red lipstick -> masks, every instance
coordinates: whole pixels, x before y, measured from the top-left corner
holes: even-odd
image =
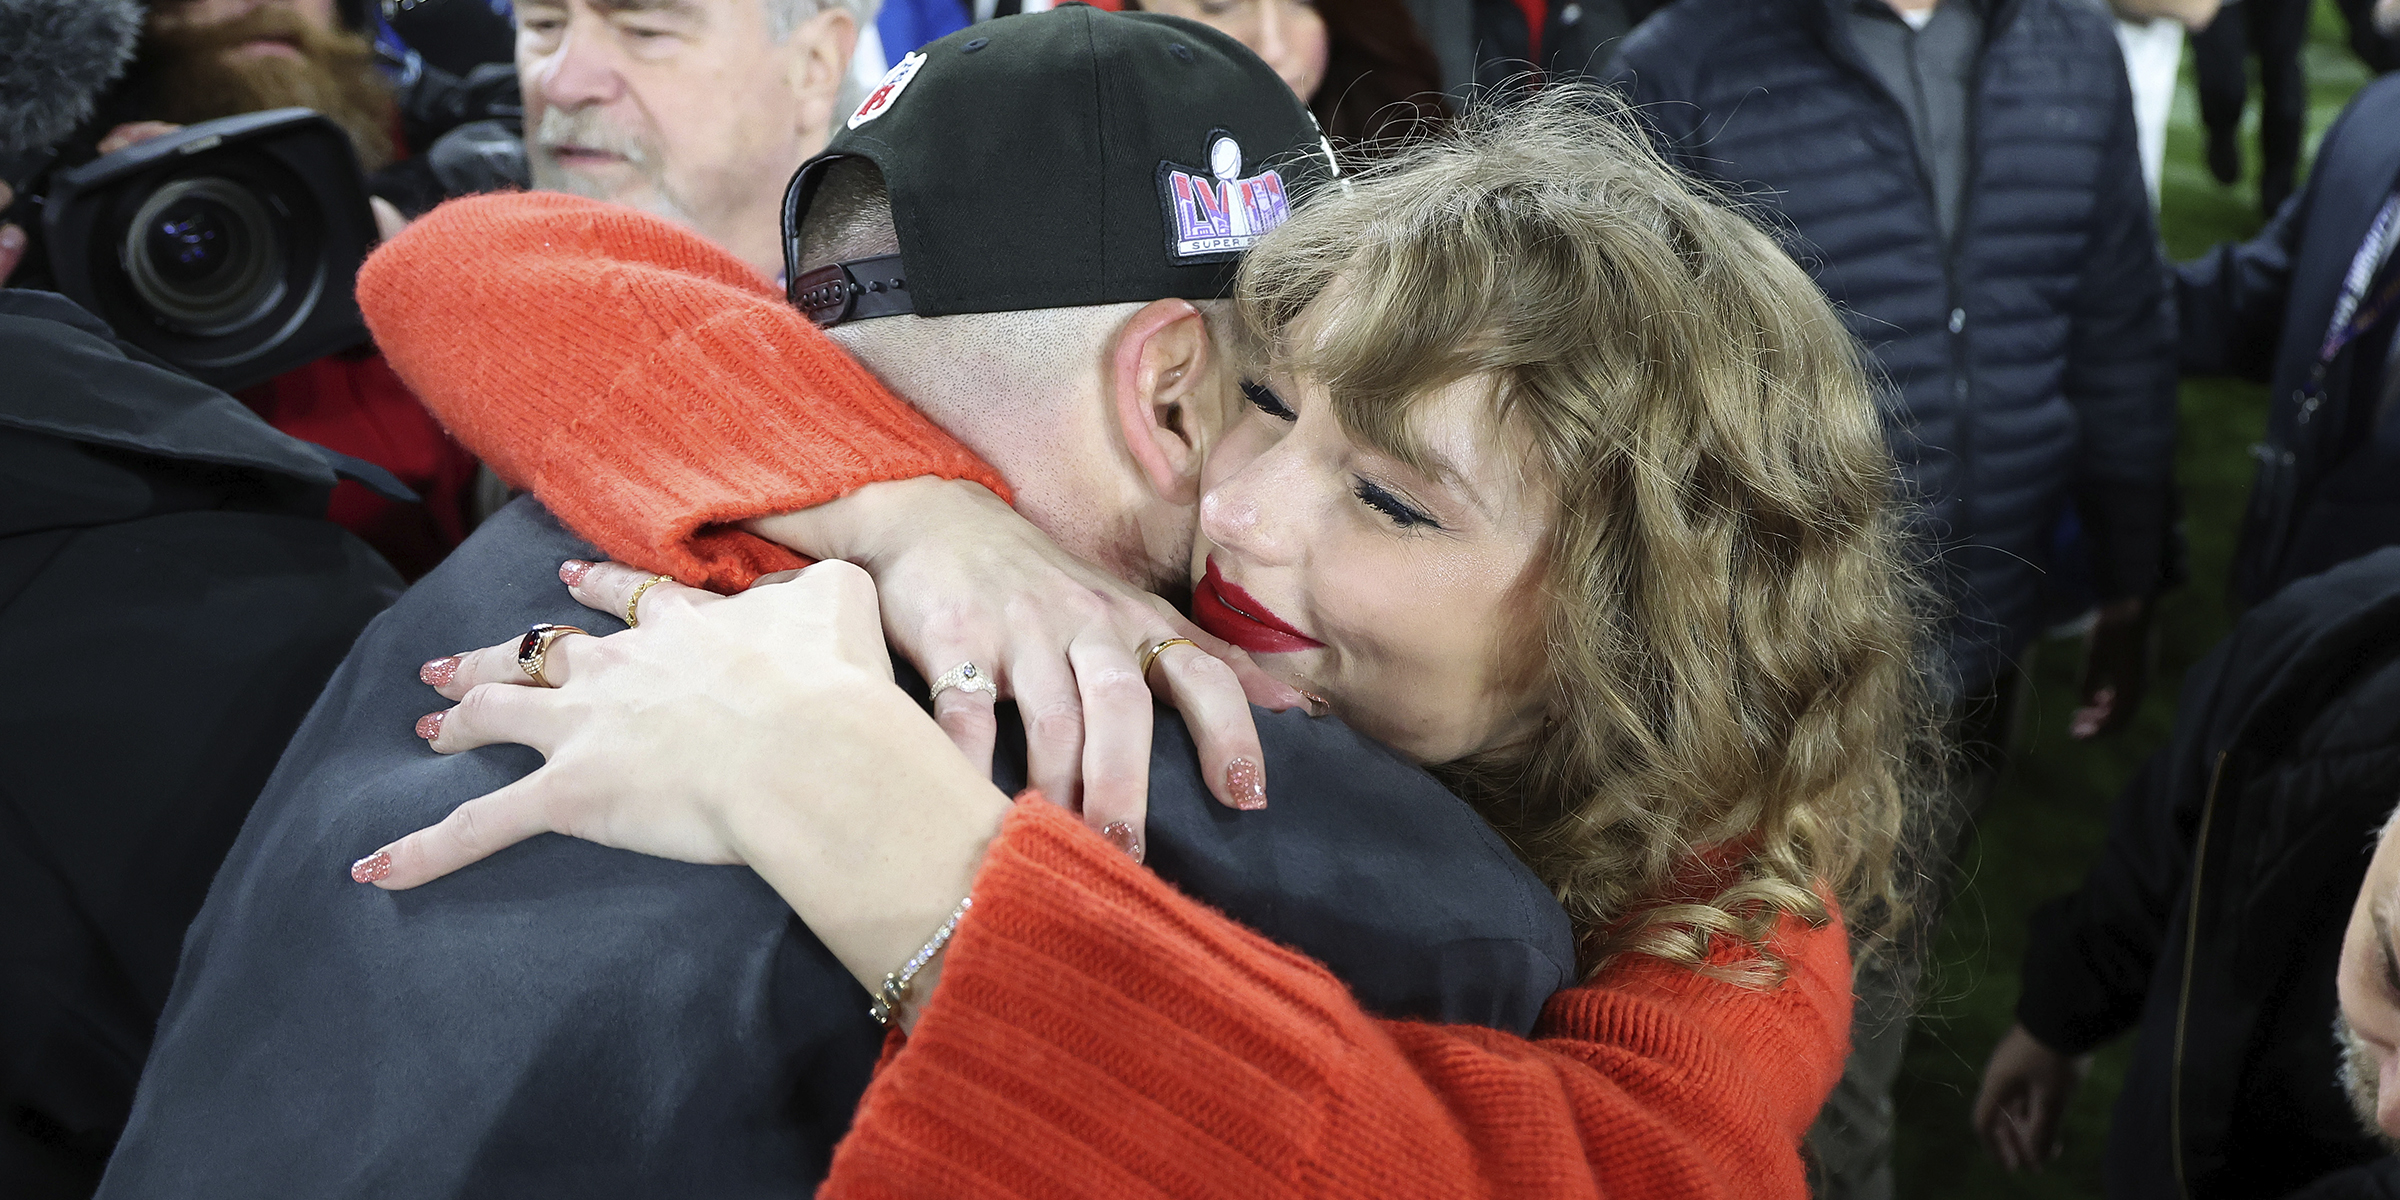
[[[1200,582],[1193,589],[1193,620],[1208,632],[1236,646],[1255,653],[1278,653],[1320,648],[1324,645],[1277,617],[1253,597],[1221,576],[1211,557]]]

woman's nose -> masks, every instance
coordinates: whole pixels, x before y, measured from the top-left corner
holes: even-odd
[[[1203,494],[1200,507],[1200,529],[1210,542],[1256,563],[1271,564],[1288,559],[1295,514],[1308,503],[1289,470],[1288,455],[1277,453],[1282,447],[1273,447]]]
[[[1261,58],[1280,70],[1283,65],[1280,60],[1284,47],[1284,17],[1280,0],[1261,0],[1256,35],[1257,43],[1253,48]]]

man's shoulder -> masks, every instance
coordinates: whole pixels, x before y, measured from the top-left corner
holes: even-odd
[[[1630,71],[1663,79],[1686,79],[1740,64],[1769,50],[1788,55],[1794,45],[1813,45],[1799,6],[1807,0],[1679,0],[1642,21],[1625,37],[1617,63],[1620,73]]]
[[[1239,812],[1216,803],[1198,774],[1196,752],[1180,718],[1161,707],[1153,739],[1149,862],[1164,878],[1248,925],[1326,962],[1374,1012],[1527,1031],[1550,993],[1572,981],[1574,954],[1570,923],[1548,889],[1480,815],[1427,772],[1335,719],[1256,710],[1270,804],[1259,812]]]
[[[415,718],[446,703],[414,677],[423,660],[503,640],[538,619],[614,631],[618,626],[577,606],[556,579],[557,562],[590,550],[528,499],[502,511],[362,635],[286,752],[196,920],[105,1196],[159,1193],[333,1195],[358,1178],[411,1179],[405,1195],[446,1195],[490,1187],[517,1154],[614,1177],[599,1193],[807,1185],[840,1124],[834,1117],[760,1121],[816,1091],[828,1113],[845,1112],[872,1059],[876,1038],[846,974],[751,871],[670,862],[557,836],[537,837],[417,890],[389,893],[349,881],[348,862],[540,767],[539,754],[515,745],[437,756],[412,733]],[[757,1136],[656,1143],[662,1113],[687,1121],[704,1112]],[[374,1087],[362,1070],[409,1082]],[[629,1147],[648,1146],[655,1161],[631,1162]]]
[[[2400,71],[2372,79],[2359,90],[2344,109],[2320,150],[2320,156],[2345,156],[2358,153],[2386,157],[2400,155]]]

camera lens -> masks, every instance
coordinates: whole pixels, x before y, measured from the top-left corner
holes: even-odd
[[[171,325],[190,335],[208,336],[232,332],[273,308],[286,290],[283,236],[254,191],[222,177],[176,179],[159,188],[141,205],[126,231],[121,258],[136,295]]]

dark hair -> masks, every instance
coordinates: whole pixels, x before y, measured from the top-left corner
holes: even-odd
[[[900,251],[886,186],[878,168],[867,158],[853,156],[837,159],[827,165],[798,227],[799,270],[804,272],[839,262]]]
[[[1404,0],[1307,0],[1326,25],[1328,52],[1326,72],[1314,95],[1304,98],[1323,131],[1346,156],[1371,158],[1391,150],[1415,135],[1432,133],[1449,115],[1437,58]],[[1144,11],[1142,0],[1115,0],[1126,11]]]
[[[1313,0],[1328,30],[1328,62],[1324,79],[1308,104],[1327,135],[1345,152],[1372,156],[1418,133],[1430,133],[1449,116],[1438,61],[1404,0]]]

